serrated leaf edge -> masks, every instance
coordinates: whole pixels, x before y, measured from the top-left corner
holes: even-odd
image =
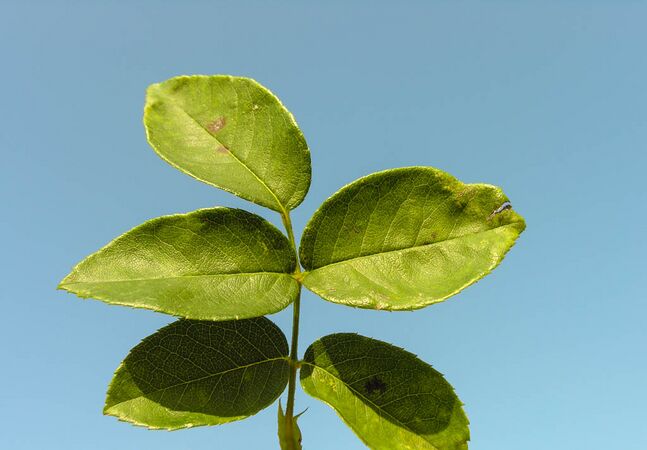
[[[388,311],[410,311],[420,309],[438,303],[442,302],[459,293],[482,279],[489,274],[501,264],[507,254],[516,243],[520,235],[525,230],[525,221],[523,220],[511,223],[484,231],[470,234],[470,236],[508,227],[517,228],[519,231],[513,238],[510,244],[488,268],[484,273],[462,286],[454,290],[450,293],[440,298],[429,301],[405,305],[407,306],[384,307],[378,310]],[[365,258],[391,253],[413,251],[421,248],[430,247],[457,239],[468,235],[458,236],[458,237],[429,244],[403,249],[399,249],[351,258],[333,263],[308,272],[304,272],[302,279],[303,284],[307,289],[316,294],[326,301],[356,308],[377,310],[374,306],[370,305],[351,304],[340,298],[308,285],[307,279],[310,274],[314,273],[318,270],[345,263],[351,260]]]

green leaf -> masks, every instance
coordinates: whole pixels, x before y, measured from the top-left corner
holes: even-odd
[[[291,424],[292,430],[288,430],[286,418],[280,401],[279,399],[278,414],[278,436],[281,450],[302,450],[302,435],[297,422],[298,419],[305,411],[291,418]]]
[[[421,308],[448,298],[486,275],[498,265],[525,227],[524,219],[508,207],[508,199],[498,187],[482,184],[465,184],[437,169],[426,167],[412,167],[383,171],[360,179],[343,188],[323,203],[305,228],[300,247],[301,262],[308,272],[303,281],[305,286],[327,300],[356,307],[391,310],[408,310]]]
[[[272,93],[252,79],[220,75],[216,76],[180,76],[148,87],[144,120],[149,143],[162,158],[173,166],[197,179],[235,194],[243,198],[280,212],[292,209],[300,204],[308,191],[311,177],[310,154],[304,137],[291,114]]]
[[[166,216],[151,220],[129,231],[78,264],[62,282],[59,287],[85,298],[92,297],[108,303],[148,309],[192,319],[222,320],[255,317],[279,311],[289,305],[299,292],[298,282],[291,276],[296,264],[294,253],[287,238],[272,225],[260,217],[242,210],[225,208],[202,209],[191,213]]]
[[[157,429],[176,429],[197,426],[221,424],[249,417],[274,402],[285,388],[289,376],[288,349],[287,340],[279,328],[265,317],[244,320],[218,322],[187,320],[178,320],[145,339],[131,351],[117,370],[108,390],[104,413],[134,424]]]
[[[469,437],[468,422],[459,399],[441,374],[409,352],[386,343],[354,334],[343,333],[326,336],[315,342],[308,348],[301,364],[301,384],[307,393],[331,406],[366,445],[374,449],[409,449],[466,450]]]

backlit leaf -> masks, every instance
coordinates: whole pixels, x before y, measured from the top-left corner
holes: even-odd
[[[129,231],[78,264],[62,282],[59,287],[85,298],[92,297],[108,303],[148,309],[192,319],[226,320],[236,318],[255,317],[279,311],[289,305],[297,295],[300,286],[291,275],[295,267],[295,257],[287,238],[272,225],[260,217],[242,210],[225,208],[211,208],[184,214],[165,216],[151,220]]]
[[[305,229],[300,246],[301,263],[309,272],[304,279],[304,285],[327,300],[356,307],[391,310],[417,309],[450,297],[489,273],[498,265],[525,227],[524,219],[511,209],[507,198],[499,188],[483,184],[464,184],[447,173],[428,167],[413,167],[383,171],[360,179],[343,188],[322,204]]]
[[[308,191],[311,176],[310,155],[306,142],[292,115],[272,93],[252,79],[220,75],[216,76],[180,76],[148,87],[144,119],[149,142],[158,154],[171,165],[199,180],[233,193],[243,198],[280,212],[292,209],[300,204]]]
[[[279,328],[265,317],[251,319],[219,322],[187,320],[183,319],[170,324],[144,340],[132,350],[117,370],[108,391],[104,413],[138,425],[169,430],[204,425],[216,425],[246,418],[273,403],[285,388],[289,375],[288,351],[287,340]]]
[[[383,342],[354,334],[342,333],[324,337],[312,344],[306,351],[301,370],[301,385],[307,393],[331,406],[351,429],[372,449],[399,449],[466,450],[469,437],[468,422],[459,399],[441,374],[409,352]]]

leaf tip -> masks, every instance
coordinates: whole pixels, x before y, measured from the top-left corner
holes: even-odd
[[[64,291],[70,293],[76,293],[71,290],[71,286],[73,283],[69,281],[70,275],[68,275],[59,282],[56,287],[56,290]]]

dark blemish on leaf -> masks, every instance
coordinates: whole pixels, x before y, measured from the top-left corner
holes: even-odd
[[[495,215],[499,214],[504,211],[510,209],[512,209],[512,204],[508,201],[507,201],[497,208],[488,216],[488,220],[491,220]]]
[[[213,133],[216,133],[223,129],[226,124],[226,117],[222,116],[216,119],[212,122],[207,125],[207,130]]]
[[[385,393],[387,389],[387,385],[379,377],[375,376],[369,379],[364,385],[364,387],[368,395],[372,395],[377,392],[381,394]]]
[[[227,154],[229,153],[229,149],[223,145],[218,145],[216,148],[216,152],[220,154]]]

